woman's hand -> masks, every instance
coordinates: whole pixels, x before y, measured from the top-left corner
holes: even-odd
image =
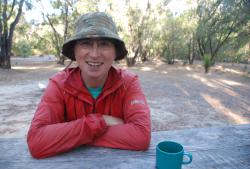
[[[120,118],[115,117],[108,115],[103,115],[103,117],[107,125],[110,126],[121,124],[124,124],[124,121]]]

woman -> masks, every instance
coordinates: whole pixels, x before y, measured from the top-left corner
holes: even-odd
[[[138,77],[132,73],[120,69],[113,66],[114,60],[121,60],[128,54],[124,42],[119,38],[115,24],[111,17],[101,12],[95,12],[82,15],[76,22],[74,35],[63,44],[62,53],[78,64],[77,68],[69,68],[62,71],[51,77],[48,85],[37,109],[28,132],[27,141],[32,156],[36,158],[43,158],[55,155],[69,150],[82,145],[90,145],[133,150],[146,150],[150,143],[151,130],[150,125],[150,111],[139,83]]]

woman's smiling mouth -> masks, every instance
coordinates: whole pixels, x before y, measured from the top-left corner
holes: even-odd
[[[104,62],[92,62],[86,61],[86,62],[89,66],[97,68],[98,67],[104,64],[102,63]]]

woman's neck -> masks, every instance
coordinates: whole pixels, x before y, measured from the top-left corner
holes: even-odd
[[[84,74],[81,74],[81,76],[85,85],[86,85],[86,87],[96,88],[104,86],[105,83],[108,76],[108,73],[106,76],[99,78],[92,78],[84,76]]]

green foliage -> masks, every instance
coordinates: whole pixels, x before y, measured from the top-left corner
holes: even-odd
[[[33,53],[35,55],[40,55],[49,54],[47,55],[51,54],[57,56],[57,53],[55,47],[51,44],[53,44],[52,38],[50,37],[53,37],[52,32],[48,32],[50,31],[46,32],[45,32],[42,34],[41,35],[36,32],[33,32],[32,37],[34,37],[34,39],[32,39]]]
[[[197,32],[197,38],[199,46],[199,51],[202,56],[207,53],[210,53],[211,57],[211,61],[215,61],[220,50],[228,43],[229,38],[234,39],[242,32],[249,30],[247,25],[249,25],[250,13],[250,5],[248,1],[232,0],[217,0],[213,1],[205,0],[200,0],[198,6],[197,10],[197,14],[199,17]]]
[[[13,53],[17,56],[27,57],[31,55],[32,54],[32,50],[30,44],[26,41],[22,41],[24,40],[20,41],[14,44],[13,49]]]

